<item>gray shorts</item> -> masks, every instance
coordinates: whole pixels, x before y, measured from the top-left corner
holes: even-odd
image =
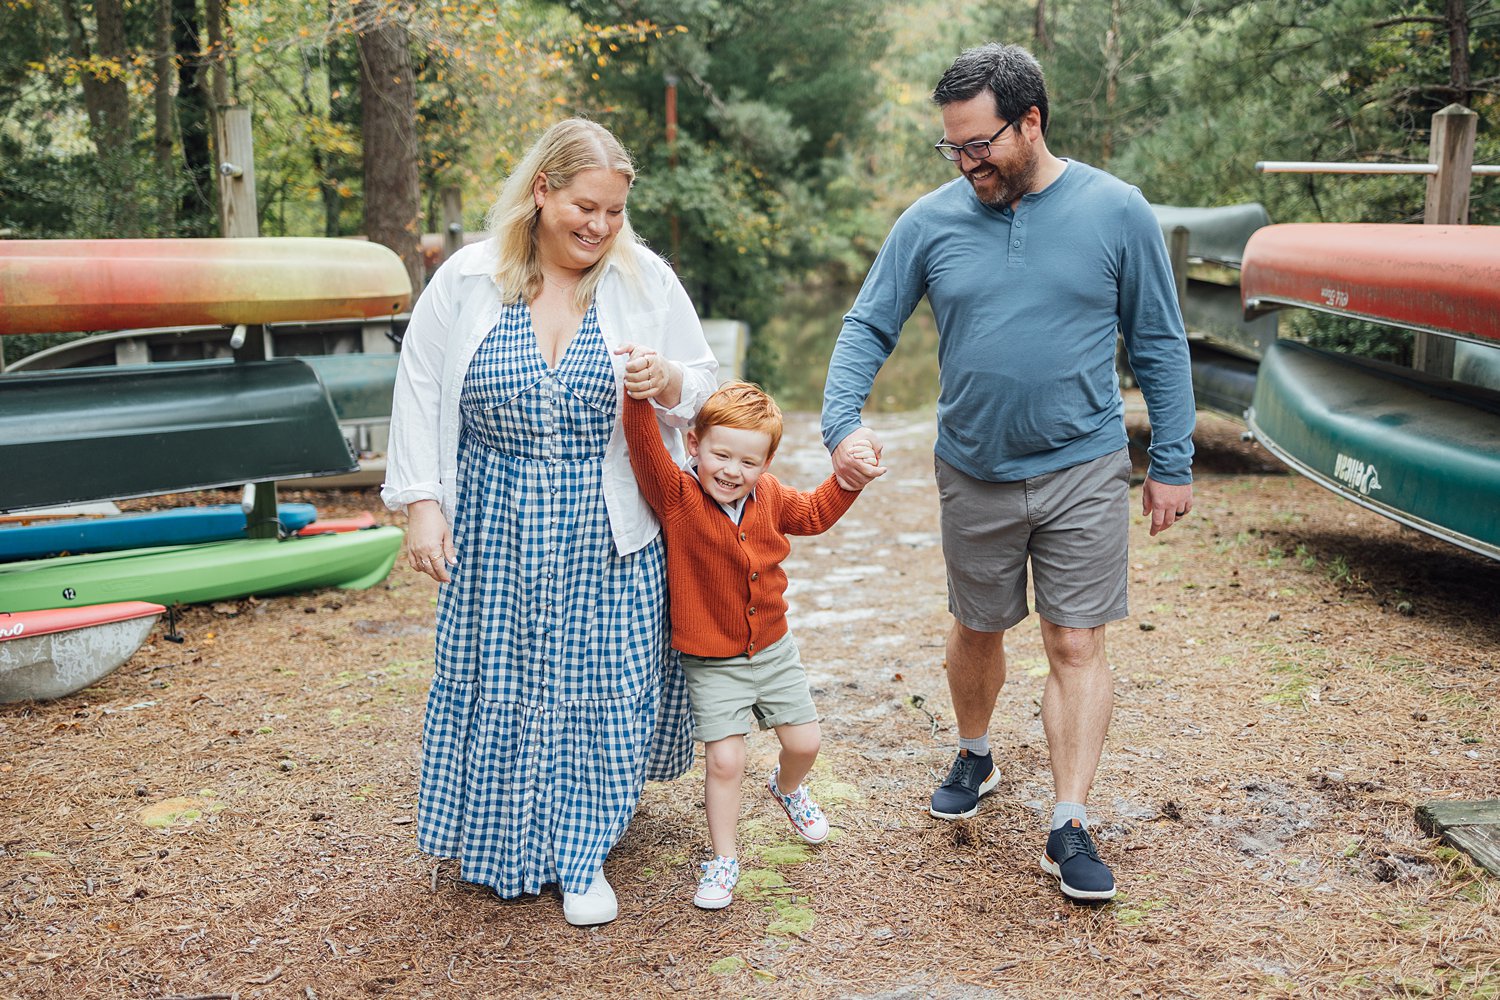
[[[1002,632],[1027,617],[1027,563],[1029,558],[1038,614],[1056,626],[1090,628],[1128,616],[1127,597],[1130,461],[1126,447],[1116,452],[1076,466],[1020,481],[997,483],[974,479],[938,458],[934,463],[940,501],[942,542],[948,578],[949,609],[959,623],[975,631]]]
[[[706,743],[750,732],[752,713],[762,730],[784,725],[814,722],[818,719],[797,645],[790,632],[752,657],[706,659],[684,654],[680,655],[695,723],[694,738]]]

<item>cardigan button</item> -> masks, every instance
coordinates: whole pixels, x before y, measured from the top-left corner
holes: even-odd
[[[752,581],[758,580],[758,576],[759,576],[758,572],[752,572],[750,579]]]
[[[756,610],[753,606],[748,609],[748,614],[752,616],[756,614]]]
[[[740,536],[740,540],[743,541],[747,540],[747,533],[741,531]]]

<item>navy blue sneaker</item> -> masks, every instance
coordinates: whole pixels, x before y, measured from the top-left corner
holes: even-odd
[[[1040,862],[1042,869],[1058,879],[1062,893],[1072,899],[1083,901],[1101,901],[1113,898],[1117,892],[1111,869],[1103,863],[1086,828],[1075,818],[1063,826],[1050,832],[1044,854]]]
[[[974,755],[965,749],[960,749],[957,757],[942,785],[932,794],[929,812],[933,817],[950,820],[964,819],[976,815],[980,798],[994,789],[998,783],[1000,775],[993,763],[992,755]]]

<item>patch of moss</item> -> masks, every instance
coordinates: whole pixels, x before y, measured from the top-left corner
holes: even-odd
[[[767,909],[775,918],[767,925],[767,933],[788,936],[807,933],[815,922],[815,914],[807,904],[809,900],[804,897],[793,897],[784,899],[772,899]]]
[[[799,864],[811,860],[811,853],[806,847],[800,844],[785,844],[762,847],[755,852],[761,862],[770,866]]]
[[[773,870],[764,869],[743,870],[735,890],[736,894],[749,899],[760,899],[776,894],[784,894],[789,892],[784,877]]]
[[[175,826],[186,826],[198,821],[206,814],[212,815],[225,807],[221,804],[211,801],[214,794],[210,789],[207,795],[172,797],[144,807],[137,812],[138,821],[149,829],[164,829]]]

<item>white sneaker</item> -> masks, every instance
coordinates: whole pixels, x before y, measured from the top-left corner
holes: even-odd
[[[740,871],[737,859],[724,856],[716,856],[712,861],[700,863],[703,872],[692,902],[701,909],[718,909],[726,907],[733,901],[733,890],[739,878]]]
[[[805,785],[800,785],[790,794],[784,793],[778,785],[779,765],[768,778],[767,787],[782,807],[796,832],[805,841],[812,844],[820,844],[828,837],[829,826],[825,815],[819,806],[809,795]]]
[[[588,889],[583,893],[563,892],[563,911],[568,923],[577,926],[587,926],[603,924],[615,920],[618,915],[618,902],[615,894],[602,872],[596,873]]]

